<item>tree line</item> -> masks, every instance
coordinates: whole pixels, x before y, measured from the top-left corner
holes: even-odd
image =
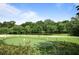
[[[61,21],[59,22],[55,22],[50,19],[46,19],[45,21],[38,21],[34,23],[32,22],[27,22],[20,24],[22,25],[17,25],[15,21],[11,21],[7,22],[6,21],[2,23],[0,21],[0,34],[47,34],[60,33],[70,33],[68,34],[79,36],[79,12],[77,12],[75,17],[72,17],[70,21],[68,20]],[[76,10],[79,10],[79,6],[75,7],[78,9]]]
[[[49,19],[48,19],[44,21],[37,21],[36,23],[30,22],[26,22],[20,25],[16,25],[15,23],[17,22],[14,21],[6,22],[0,23],[0,34],[47,34],[60,33],[69,33],[76,32],[77,30],[78,35],[79,35],[78,31],[79,33],[79,19],[72,17],[71,21],[67,20],[60,22],[55,22]],[[76,33],[76,35],[77,35],[77,34]]]

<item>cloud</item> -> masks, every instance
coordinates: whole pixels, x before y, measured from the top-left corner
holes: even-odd
[[[11,16],[16,15],[21,12],[20,10],[13,7],[7,4],[0,4],[0,15],[6,16],[10,16],[13,15]]]
[[[63,3],[56,3],[56,5],[54,5],[58,8],[61,8],[63,5]]]
[[[17,24],[19,24],[23,23],[27,21],[29,22],[30,21],[35,22],[40,20],[43,19],[43,18],[39,16],[36,12],[32,11],[28,10],[30,11],[23,11],[19,9],[15,8],[15,7],[8,4],[0,4],[0,20],[1,22],[6,21],[16,21]]]

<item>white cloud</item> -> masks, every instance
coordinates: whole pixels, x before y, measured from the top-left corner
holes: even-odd
[[[61,8],[63,5],[63,3],[56,3],[56,7],[59,8]]]
[[[17,24],[19,24],[23,23],[27,21],[30,21],[35,22],[40,20],[43,19],[43,18],[39,16],[36,12],[32,11],[27,11],[25,12],[14,7],[8,4],[0,4],[0,20],[1,22],[6,21],[16,21]]]
[[[20,10],[13,7],[7,4],[0,4],[0,15],[6,16],[10,16],[13,15],[11,16],[16,15],[21,12]]]

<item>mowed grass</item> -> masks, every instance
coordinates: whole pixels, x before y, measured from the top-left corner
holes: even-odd
[[[37,45],[38,43],[50,41],[60,41],[65,42],[63,41],[68,42],[79,44],[79,37],[71,36],[70,36],[66,34],[56,34],[54,35],[0,35],[0,40],[4,40],[4,43],[11,45],[25,45],[27,43],[25,42],[30,42],[31,45]]]

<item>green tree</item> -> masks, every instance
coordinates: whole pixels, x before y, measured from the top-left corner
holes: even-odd
[[[34,24],[31,22],[26,22],[20,25],[24,27],[28,25],[31,26]]]
[[[15,26],[11,28],[10,27],[11,31],[10,33],[13,34],[24,34],[25,30],[24,32],[24,27],[20,26],[21,25],[17,25]]]
[[[45,32],[48,33],[53,33],[54,31],[55,26],[55,22],[49,19],[46,19],[44,22],[44,27],[43,27]],[[53,27],[54,27],[54,28],[53,29]]]
[[[0,27],[2,27],[2,23],[0,21]]]
[[[7,21],[3,22],[2,27],[8,27],[9,28],[14,26],[15,25],[15,21],[5,22]]]
[[[42,31],[42,27],[40,25],[34,24],[32,27],[32,33],[36,33],[40,34]]]
[[[25,26],[25,27],[24,31],[25,29],[25,34],[31,34],[32,30],[30,25]]]
[[[72,17],[70,23],[71,27],[70,28],[70,34],[75,36],[79,36],[79,15],[78,13],[76,14],[78,17]],[[79,10],[79,6],[75,7],[78,9],[76,10]]]
[[[9,28],[5,27],[1,27],[0,30],[0,34],[8,34],[10,30]]]
[[[76,18],[72,18],[74,19],[71,19],[70,23],[69,27],[70,25],[70,34],[73,35],[78,36],[79,32],[79,20]]]
[[[76,7],[77,11],[79,11],[79,5],[77,6]],[[78,12],[75,14],[79,16],[79,12]]]

